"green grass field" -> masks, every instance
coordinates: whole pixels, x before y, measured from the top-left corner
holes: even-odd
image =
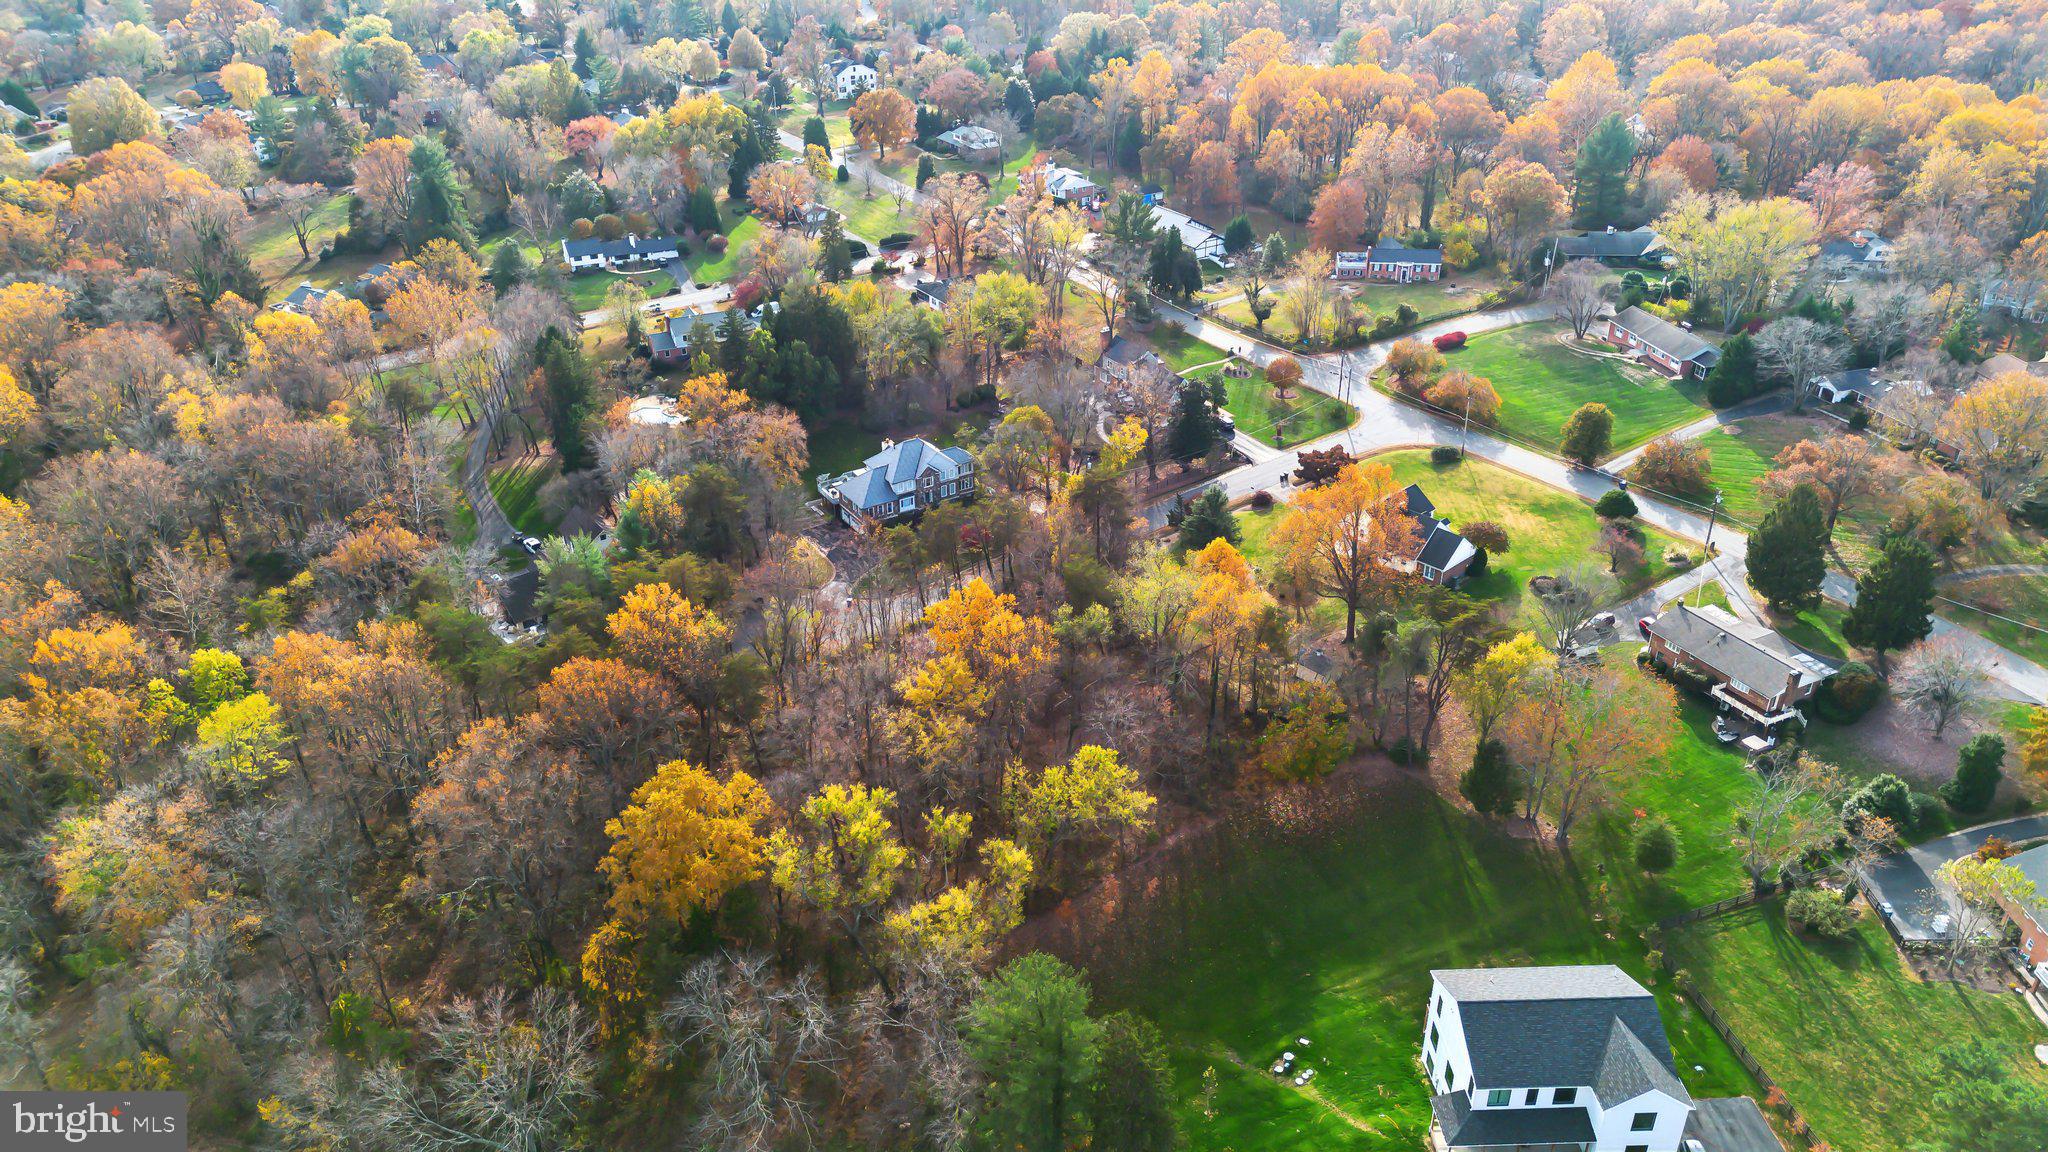
[[[523,535],[545,536],[553,531],[554,519],[539,506],[540,489],[559,471],[556,463],[549,459],[543,462],[524,460],[501,466],[490,473],[487,482],[493,496],[513,527]]]
[[[270,212],[257,215],[244,236],[251,265],[266,285],[285,293],[320,267],[316,260],[307,260],[302,253],[293,229],[282,213]],[[336,193],[320,207],[308,223],[308,245],[314,253],[347,227],[352,193]]]
[[[1530,577],[1555,573],[1572,565],[1591,561],[1605,567],[1606,557],[1594,551],[1601,527],[1588,502],[1477,458],[1442,466],[1432,463],[1428,451],[1410,450],[1389,453],[1373,458],[1390,466],[1398,482],[1419,484],[1454,528],[1480,519],[1502,524],[1512,545],[1506,554],[1490,556],[1487,573],[1467,583],[1465,590],[1475,596],[1501,602],[1526,626],[1533,622],[1533,606],[1523,605]],[[1623,594],[1650,587],[1677,573],[1663,558],[1668,548],[1689,548],[1683,542],[1646,526],[1643,563],[1614,577]]]
[[[1356,413],[1339,400],[1298,385],[1285,400],[1277,397],[1263,370],[1254,367],[1248,377],[1223,377],[1226,389],[1225,407],[1240,430],[1269,447],[1287,447],[1348,427]],[[1221,367],[1207,367],[1188,373],[1190,379],[1211,379],[1220,376]]]
[[[1615,415],[1611,451],[1620,452],[1708,414],[1699,384],[1673,381],[1573,352],[1557,344],[1553,324],[1529,324],[1474,336],[1466,348],[1449,354],[1448,365],[1488,378],[1502,398],[1499,427],[1512,436],[1555,450],[1563,423],[1581,405],[1591,402],[1605,403]]]
[[[1749,780],[1739,761],[1686,728],[1684,753],[1653,769],[1670,782],[1626,788],[1615,806],[1615,829],[1586,828],[1575,860],[1500,833],[1495,827],[1454,810],[1413,779],[1388,784],[1356,806],[1311,791],[1275,804],[1277,819],[1240,821],[1116,911],[1122,921],[1090,970],[1106,1006],[1136,1008],[1159,1022],[1168,1039],[1190,1149],[1200,1150],[1419,1148],[1429,1123],[1428,1089],[1416,1064],[1431,968],[1526,963],[1617,963],[1648,981],[1646,950],[1635,931],[1661,908],[1697,891],[1730,894],[1742,881],[1711,848],[1712,832],[1688,827],[1680,835],[1703,850],[1683,857],[1670,882],[1641,879],[1607,845],[1625,841],[1631,805],[1669,794],[1685,797],[1673,821],[1722,820],[1712,807]],[[1701,1096],[1757,1091],[1699,1016],[1655,984],[1683,1078]],[[1284,1047],[1296,1050],[1318,1074],[1305,1090],[1279,1080],[1264,1070]]]
[[[694,282],[702,286],[727,281],[736,273],[739,254],[746,241],[756,235],[763,226],[757,218],[748,216],[740,219],[727,233],[728,245],[723,254],[714,256],[702,242],[693,247],[692,254],[685,259]]]
[[[2048,575],[2005,575],[1980,578],[1942,587],[1942,595],[1960,603],[1939,605],[1940,614],[2038,663],[2048,665],[2048,633],[2039,630],[2048,626]]]
[[[906,201],[900,204],[895,195],[877,188],[872,198],[866,196],[860,178],[856,176],[846,184],[834,182],[825,185],[823,203],[844,215],[844,227],[848,233],[876,243],[886,236],[898,232],[913,233],[917,232],[917,216],[915,204]]]
[[[1821,1137],[1838,1149],[1956,1148],[1946,1117],[1930,1098],[1940,1081],[1928,1062],[1942,1047],[1979,1036],[2005,1049],[2022,1075],[2043,1076],[2029,1049],[2048,1035],[2015,997],[1966,990],[1954,984],[1921,982],[1901,964],[1882,928],[1867,916],[1854,937],[1839,943],[1810,942],[1790,931],[1778,906],[1767,906],[1692,925],[1674,936],[1668,947],[1674,960],[1692,974],[1770,1075],[1781,1084]]]

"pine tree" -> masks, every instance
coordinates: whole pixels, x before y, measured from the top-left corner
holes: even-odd
[[[1128,1012],[1118,1012],[1102,1020],[1099,1065],[1112,1073],[1097,1076],[1088,1106],[1092,1152],[1173,1152],[1180,1144],[1173,1104],[1170,1069],[1158,1028],[1151,1022]]]
[[[573,68],[576,75],[582,79],[591,79],[593,70],[601,57],[595,38],[590,26],[586,24],[579,27],[575,38],[573,50],[574,59]]]
[[[527,275],[528,267],[521,247],[515,240],[508,240],[499,244],[493,253],[488,278],[496,294],[502,296],[521,283]]]
[[[1660,818],[1653,818],[1642,823],[1635,832],[1633,839],[1633,858],[1638,868],[1647,873],[1661,873],[1669,870],[1677,863],[1678,851],[1677,839],[1670,823]]]
[[[1951,807],[1963,813],[1981,812],[1991,803],[2001,779],[2006,747],[2004,740],[1995,733],[1980,733],[1965,744],[1959,753],[1957,767],[1953,777],[1939,788],[1940,797]]]
[[[1224,245],[1226,252],[1235,255],[1242,253],[1249,249],[1255,241],[1255,234],[1253,226],[1248,216],[1241,213],[1231,219],[1226,228],[1224,235]]]
[[[1821,585],[1826,573],[1826,549],[1828,533],[1820,500],[1810,485],[1799,484],[1766,513],[1750,539],[1748,551],[1749,582],[1778,611],[1795,611],[1813,607],[1819,602]]]
[[[685,223],[700,234],[710,234],[718,231],[721,224],[715,191],[709,183],[700,183],[696,190],[690,194],[685,206]]]
[[[745,198],[748,181],[754,169],[766,159],[766,153],[752,130],[744,131],[729,163],[728,195],[735,199]]]
[[[920,155],[916,170],[915,185],[918,189],[922,189],[936,174],[935,164],[932,156],[928,153]]]
[[[805,121],[802,133],[802,139],[806,149],[815,145],[829,154],[832,148],[826,123],[821,117],[811,116]]]
[[[1709,373],[1707,381],[1708,402],[1716,407],[1727,407],[1755,395],[1757,390],[1757,360],[1753,336],[1746,332],[1738,332],[1723,343],[1719,359]]]
[[[1476,747],[1471,766],[1460,776],[1459,787],[1461,793],[1477,812],[1488,815],[1506,815],[1512,812],[1521,794],[1521,786],[1505,745],[1500,740],[1489,738]]]
[[[1925,638],[1931,631],[1931,613],[1935,591],[1935,559],[1931,550],[1916,538],[1901,536],[1886,541],[1878,558],[1858,582],[1856,603],[1843,623],[1843,637],[1852,645],[1877,652],[1880,674],[1888,677],[1888,654]]]
[[[1188,460],[1205,456],[1214,446],[1218,437],[1217,422],[1212,408],[1208,389],[1197,383],[1190,382],[1181,387],[1178,394],[1176,415],[1168,437],[1168,452],[1177,459]]]
[[[1576,182],[1574,216],[1581,227],[1596,227],[1618,221],[1622,212],[1627,186],[1627,176],[1637,150],[1634,134],[1620,113],[1611,113],[1596,125],[1580,145],[1575,166]]]
[[[1228,498],[1220,487],[1211,487],[1204,490],[1187,508],[1181,520],[1176,548],[1183,553],[1198,552],[1216,539],[1224,539],[1236,546],[1242,538],[1235,514],[1230,510]]]
[[[820,278],[828,282],[838,282],[846,280],[852,273],[852,257],[850,247],[839,218],[835,215],[829,219],[820,231],[817,270]]]
[[[461,186],[445,148],[436,140],[423,138],[414,142],[410,154],[410,164],[415,188],[411,216],[407,226],[406,247],[415,253],[433,239],[450,239],[466,249],[473,249],[474,245]]]
[[[551,438],[565,473],[583,470],[595,462],[587,424],[593,403],[594,376],[577,339],[551,327],[541,336],[537,350],[537,359],[541,369]]]

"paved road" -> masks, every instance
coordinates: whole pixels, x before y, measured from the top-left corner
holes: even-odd
[[[2048,815],[2033,815],[1985,824],[1884,856],[1871,867],[1866,879],[1876,898],[1894,905],[1893,922],[1903,937],[1916,940],[1940,939],[1928,924],[1935,915],[1950,911],[1949,896],[1933,877],[1942,864],[1973,853],[1994,835],[2016,844],[2048,838]]]

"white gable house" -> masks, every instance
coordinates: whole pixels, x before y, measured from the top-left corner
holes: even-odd
[[[1783,1152],[1755,1103],[1746,1098],[1695,1100],[1680,1081],[1653,995],[1616,966],[1586,966],[1436,970],[1424,1034],[1423,1065],[1433,1088],[1431,1146],[1437,1150],[1541,1148],[1553,1152]]]
[[[850,100],[874,88],[878,80],[878,74],[874,68],[860,62],[848,62],[839,66],[833,74],[832,81],[834,96],[840,100]]]
[[[917,515],[942,502],[972,499],[977,491],[974,458],[960,447],[940,448],[923,438],[915,437],[900,442],[884,441],[882,450],[866,459],[860,469],[836,476],[822,474],[816,482],[819,493],[850,527],[863,531]]]

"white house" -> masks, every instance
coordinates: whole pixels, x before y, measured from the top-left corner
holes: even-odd
[[[1679,1079],[1654,996],[1615,965],[1434,970],[1421,1060],[1433,1088],[1431,1146],[1436,1150],[1540,1148],[1552,1152],[1784,1152],[1754,1102],[1746,1098],[1695,1100]]]
[[[656,237],[628,236],[614,240],[594,238],[563,240],[561,249],[564,262],[574,273],[600,269],[611,270],[621,265],[658,264],[676,260],[680,255],[679,241],[674,236]]]
[[[1070,168],[1055,165],[1048,167],[1044,177],[1044,184],[1047,194],[1057,202],[1076,204],[1084,208],[1093,209],[1105,198],[1104,190],[1082,173]]]
[[[1223,237],[1208,226],[1183,213],[1162,206],[1154,207],[1154,224],[1156,229],[1173,229],[1179,233],[1185,246],[1200,259],[1222,261],[1226,255]]]
[[[878,74],[875,69],[865,64],[849,61],[838,66],[833,73],[832,82],[834,96],[840,100],[850,100],[874,88],[878,80]]]

